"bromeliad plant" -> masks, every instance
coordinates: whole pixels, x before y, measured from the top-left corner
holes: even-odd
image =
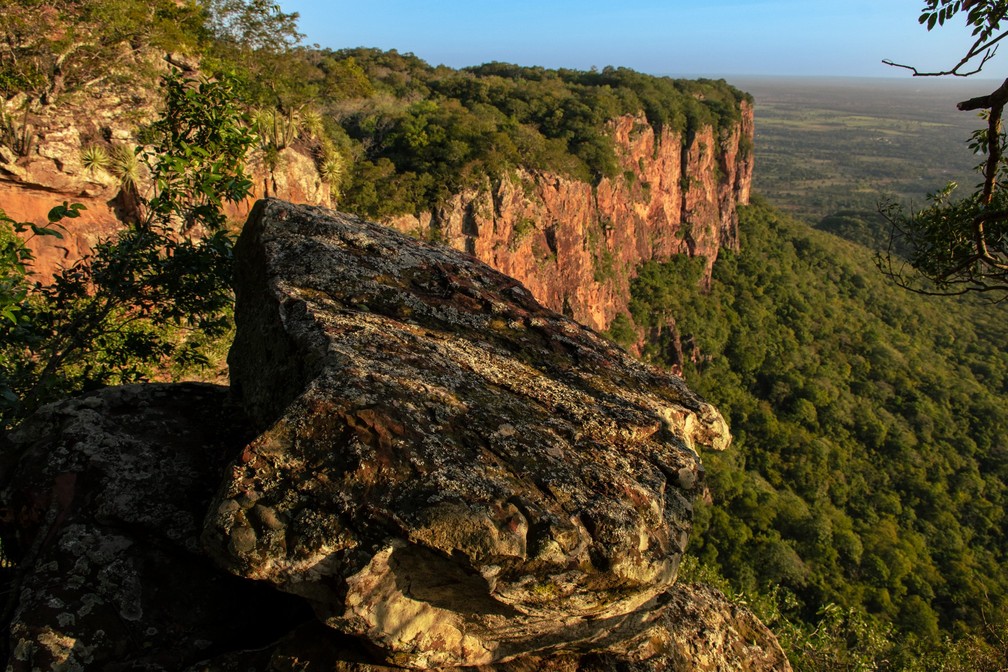
[[[223,204],[241,202],[249,193],[252,184],[245,172],[245,157],[254,141],[247,119],[234,100],[232,83],[228,79],[191,81],[174,72],[164,77],[165,105],[163,115],[143,133],[144,148],[136,154],[149,171],[154,191],[150,197],[139,197],[138,215],[114,238],[98,244],[90,255],[58,273],[49,285],[36,284],[15,290],[16,305],[3,328],[0,363],[5,402],[0,408],[0,423],[6,428],[49,399],[102,385],[140,380],[165,359],[188,358],[198,363],[202,359],[186,337],[220,334],[228,328],[232,299],[230,287],[233,235],[227,230]],[[64,216],[76,216],[76,206],[65,206]],[[25,269],[32,259],[21,257]]]

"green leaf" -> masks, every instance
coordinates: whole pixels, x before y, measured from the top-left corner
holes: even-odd
[[[30,224],[31,229],[35,235],[46,236],[51,236],[59,239],[63,238],[62,234],[54,229],[45,227],[40,227],[34,224]]]

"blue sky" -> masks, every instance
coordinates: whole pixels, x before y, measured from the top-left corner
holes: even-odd
[[[884,58],[926,67],[944,68],[953,64],[969,42],[969,32],[958,17],[954,24],[930,33],[916,21],[924,0],[608,0],[278,0],[283,11],[299,11],[307,43],[333,48],[363,46],[411,52],[431,63],[459,67],[493,61],[583,69],[608,65],[625,66],[650,73],[684,76],[781,75],[870,76],[908,76],[903,72],[880,64]],[[989,66],[986,77],[1001,74]]]

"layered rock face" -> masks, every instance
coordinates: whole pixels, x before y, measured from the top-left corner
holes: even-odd
[[[39,279],[48,280],[57,269],[71,264],[92,250],[99,241],[111,238],[135,210],[135,200],[110,169],[86,165],[84,153],[88,147],[97,147],[107,154],[114,154],[117,148],[131,149],[136,145],[135,128],[156,117],[156,90],[137,88],[126,98],[112,89],[106,88],[92,92],[81,92],[26,117],[18,111],[25,103],[22,97],[0,102],[6,117],[27,126],[28,151],[21,157],[5,146],[0,145],[0,209],[17,221],[44,223],[51,208],[65,201],[81,203],[87,209],[64,230],[62,238],[37,237],[28,242],[36,257],[33,268]],[[260,155],[254,152],[247,166],[253,185],[250,196],[245,202],[228,206],[228,215],[243,222],[257,198],[270,196],[323,205],[330,205],[330,187],[322,181],[309,152],[288,148],[280,151],[274,171],[264,165]],[[145,193],[149,188],[146,172],[140,169],[140,190]]]
[[[753,111],[750,103],[740,102],[741,119],[735,126],[719,131],[705,125],[685,138],[666,128],[658,134],[642,115],[623,117],[612,122],[610,132],[623,173],[614,178],[605,178],[596,186],[558,176],[517,170],[496,183],[456,195],[436,212],[396,218],[388,222],[397,229],[440,239],[522,282],[542,304],[597,329],[605,329],[617,313],[626,312],[630,281],[641,262],[683,254],[705,257],[708,276],[722,246],[738,249],[737,205],[748,203],[753,171]]]
[[[437,211],[395,218],[387,223],[401,231],[440,239],[522,282],[542,304],[597,329],[606,329],[616,314],[626,312],[630,281],[641,262],[682,253],[706,258],[708,275],[721,247],[738,248],[736,205],[748,203],[753,167],[753,111],[749,102],[740,102],[740,121],[727,128],[700,127],[685,137],[666,128],[657,133],[642,115],[622,117],[611,122],[610,133],[620,165],[620,174],[593,186],[567,177],[516,170],[492,184],[454,195]],[[83,152],[86,147],[133,147],[133,128],[155,116],[156,100],[147,92],[127,101],[104,90],[92,96],[85,94],[25,119],[35,140],[24,157],[0,147],[0,206],[17,221],[45,222],[49,209],[63,201],[80,202],[87,208],[62,239],[35,237],[30,244],[37,258],[33,268],[42,280],[89,252],[98,241],[113,236],[132,207],[131,199],[108,170],[84,167]],[[322,181],[308,152],[284,149],[272,171],[254,154],[249,164],[254,187],[249,200],[229,208],[229,215],[244,220],[256,198],[269,197],[326,206],[331,205],[330,187]],[[6,102],[8,118],[16,119],[19,100]]]
[[[487,670],[788,670],[774,637],[748,613],[707,588],[674,584],[690,525],[692,503],[705,490],[698,448],[724,449],[731,438],[720,415],[674,377],[650,369],[582,326],[540,306],[520,284],[463,254],[415,242],[381,226],[334,212],[270,201],[257,205],[238,245],[237,334],[230,358],[233,385],[248,421],[219,387],[189,385],[118,388],[46,408],[13,433],[0,461],[0,485],[7,519],[2,548],[18,565],[6,585],[14,595],[8,669],[333,670],[436,669],[479,666]]]

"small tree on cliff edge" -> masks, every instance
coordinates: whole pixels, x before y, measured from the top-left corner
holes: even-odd
[[[91,254],[58,274],[50,285],[27,286],[24,275],[31,260],[15,244],[0,262],[0,291],[0,299],[13,297],[17,306],[8,306],[0,323],[0,426],[5,428],[49,399],[98,386],[141,379],[150,365],[169,359],[198,358],[185,333],[215,334],[226,330],[229,322],[232,237],[225,227],[223,202],[239,202],[248,196],[251,184],[244,170],[245,157],[253,141],[246,118],[236,105],[229,81],[190,81],[173,72],[164,78],[165,104],[163,115],[145,133],[146,146],[135,150],[151,172],[153,195],[139,198],[139,214],[114,239],[99,243]],[[52,222],[77,215],[75,206],[63,205],[49,215]],[[53,235],[52,229],[40,229],[36,233]],[[4,215],[0,223],[14,223]]]
[[[888,251],[876,258],[878,266],[901,286],[925,294],[950,295],[971,292],[992,292],[1000,300],[1008,297],[1008,190],[1003,183],[1008,176],[1008,161],[1005,156],[1006,138],[1002,125],[1003,112],[1008,99],[1007,80],[991,94],[958,103],[958,110],[980,110],[987,123],[973,134],[969,147],[985,158],[977,168],[984,180],[974,193],[959,200],[952,199],[957,186],[953,183],[929,197],[930,205],[922,210],[907,214],[900,205],[883,203],[880,210],[892,226]],[[914,76],[968,76],[978,73],[995,54],[1000,42],[1008,36],[1008,30],[1001,25],[1008,14],[1008,0],[926,0],[919,20],[929,31],[944,25],[960,14],[965,14],[966,24],[972,31],[974,41],[958,63],[945,71],[923,72],[912,66],[883,61],[890,65],[911,70]],[[907,251],[904,261],[892,252],[902,246]]]

